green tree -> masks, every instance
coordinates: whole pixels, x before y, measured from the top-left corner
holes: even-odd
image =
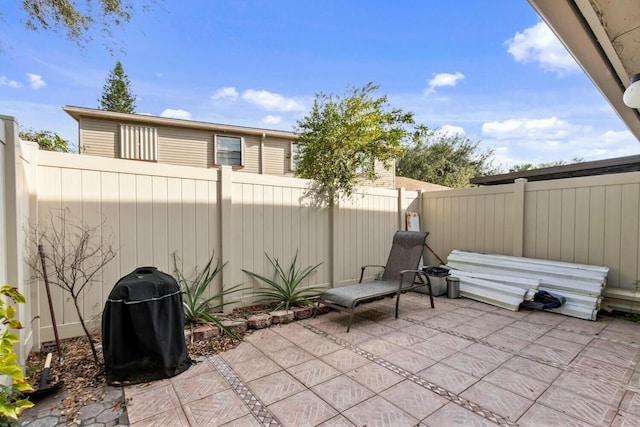
[[[69,152],[68,141],[64,139],[57,133],[47,130],[36,131],[32,129],[23,129],[19,132],[19,136],[22,140],[35,142],[39,145],[39,149],[44,150],[60,152]]]
[[[101,0],[97,1],[87,0],[82,1],[64,0],[23,0],[21,6],[26,15],[25,27],[29,30],[36,31],[43,30],[66,35],[68,39],[83,47],[92,39],[89,33],[92,28],[98,28],[107,38],[111,38],[115,30],[129,23],[134,12],[134,2],[125,0]],[[147,9],[147,5],[143,5],[142,10]]]
[[[369,82],[362,88],[349,87],[343,97],[332,94],[317,93],[311,112],[296,124],[295,131],[299,136],[297,141],[298,151],[294,159],[296,163],[296,174],[303,178],[313,179],[314,183],[308,195],[319,204],[333,205],[342,198],[348,198],[353,194],[356,185],[366,179],[375,180],[378,176],[373,165],[378,161],[386,168],[392,167],[394,160],[404,153],[402,141],[406,134],[405,125],[413,123],[413,115],[391,107],[386,96],[374,97],[373,93],[380,87]]]
[[[134,113],[136,97],[132,94],[130,84],[128,77],[124,72],[121,62],[117,61],[114,68],[110,73],[103,88],[103,93],[100,100],[101,109],[104,110],[125,113]]]
[[[573,158],[570,162],[566,162],[562,160],[549,162],[545,162],[537,164],[528,163],[518,164],[513,166],[509,168],[509,172],[518,172],[537,169],[552,167],[560,166],[570,164],[583,163],[585,160],[582,158]]]
[[[430,129],[424,125],[416,125],[410,146],[403,157],[397,162],[396,175],[402,176],[454,188],[470,187],[469,179],[474,177],[493,173],[495,170],[492,165],[493,150],[480,151],[478,142],[460,134],[449,134]]]

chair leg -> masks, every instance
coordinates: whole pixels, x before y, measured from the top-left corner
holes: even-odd
[[[350,327],[352,323],[354,312],[354,308],[351,308],[349,318],[348,326],[346,332],[348,333],[350,331]]]
[[[432,286],[430,282],[428,284],[429,293],[431,308],[434,308],[434,300],[432,290]]]
[[[398,292],[396,296],[396,303],[395,312],[395,316],[396,320],[398,318],[399,310],[399,303],[401,292]]]

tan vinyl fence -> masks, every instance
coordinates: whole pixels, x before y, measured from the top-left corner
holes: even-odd
[[[512,184],[460,190],[423,193],[423,227],[430,232],[430,246],[444,259],[454,249],[537,258],[585,264],[606,266],[610,268],[603,307],[629,311],[640,311],[640,301],[635,283],[640,276],[640,172],[534,182],[521,179]],[[435,257],[428,253],[427,262],[437,264]]]
[[[183,263],[182,271],[189,273],[204,266],[211,255],[227,264],[211,291],[211,295],[241,282],[247,289],[226,299],[231,305],[225,308],[255,302],[252,290],[261,285],[242,272],[243,268],[269,277],[274,272],[265,255],[276,257],[287,267],[298,251],[298,267],[322,263],[315,274],[308,278],[306,285],[338,286],[358,281],[361,264],[385,264],[394,232],[404,227],[404,212],[408,207],[417,206],[418,192],[362,187],[353,199],[333,209],[312,206],[305,196],[309,182],[301,179],[236,172],[230,168],[210,169],[159,164],[155,163],[40,151],[32,144],[21,142],[16,163],[23,171],[13,170],[25,184],[12,195],[24,206],[10,226],[18,240],[24,241],[24,230],[37,224],[41,231],[64,215],[73,223],[99,227],[97,237],[114,248],[118,254],[104,269],[89,291],[84,293],[81,301],[83,315],[97,329],[106,298],[117,280],[137,267],[153,266],[173,274],[172,254],[176,253]],[[30,283],[31,274],[22,259],[11,262],[22,267],[21,276],[13,275],[27,297],[32,314],[25,314],[24,322],[30,326],[23,336],[27,350],[54,337],[43,283]],[[60,334],[64,337],[81,335],[82,331],[71,299],[57,287],[52,287],[54,308]],[[21,244],[18,255],[24,257],[31,249]]]
[[[21,333],[21,361],[28,351],[53,337],[50,316],[42,283],[30,282],[31,274],[24,261],[27,251],[24,230],[37,225],[42,228],[63,212],[90,226],[100,226],[100,239],[111,240],[117,256],[104,270],[90,291],[83,294],[82,309],[85,317],[97,328],[106,297],[117,280],[137,267],[151,265],[173,273],[172,253],[176,253],[183,262],[183,271],[190,272],[206,263],[210,256],[228,263],[212,292],[242,283],[251,287],[261,286],[242,273],[243,269],[268,275],[273,272],[264,254],[279,258],[286,266],[298,250],[299,266],[322,263],[307,285],[338,286],[356,282],[360,265],[385,263],[394,231],[405,228],[405,211],[420,212],[422,229],[430,232],[428,244],[444,260],[453,248],[607,266],[611,269],[605,299],[611,307],[634,311],[639,304],[633,282],[640,278],[640,172],[528,183],[521,179],[513,184],[479,188],[418,193],[414,191],[362,188],[354,198],[333,209],[311,206],[304,197],[308,180],[234,172],[231,168],[209,169],[39,151],[34,144],[17,142],[18,126],[12,117],[0,116],[0,211],[5,215],[0,224],[0,281],[16,285],[27,297],[29,303],[18,312],[25,328]],[[54,287],[54,308],[62,337],[82,334],[71,300]],[[231,306],[253,302],[251,289],[233,296]],[[436,258],[425,250],[425,265],[438,265]]]

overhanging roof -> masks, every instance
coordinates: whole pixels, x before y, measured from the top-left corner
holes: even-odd
[[[640,115],[637,110],[627,107],[622,100],[622,96],[630,81],[631,76],[640,72],[640,0],[528,0],[531,5],[554,32],[619,115],[633,135],[640,141]]]
[[[233,132],[260,136],[264,134],[269,136],[290,139],[297,138],[296,133],[270,129],[257,128],[187,120],[154,116],[150,115],[121,113],[82,107],[66,106],[62,109],[77,121],[84,117],[129,122],[159,126],[179,127],[186,128],[206,130],[217,132]]]
[[[525,178],[529,181],[536,181],[576,177],[640,171],[640,155],[630,156],[558,166],[536,169],[490,176],[477,177],[470,179],[470,183],[480,185],[493,185],[513,183],[515,179],[521,178]]]

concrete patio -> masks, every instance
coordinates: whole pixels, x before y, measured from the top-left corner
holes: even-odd
[[[640,419],[640,324],[606,315],[593,322],[545,312],[513,312],[466,299],[436,298],[436,309],[429,308],[427,296],[411,293],[401,297],[400,319],[393,319],[393,300],[389,298],[359,307],[351,332],[345,334],[347,313],[333,312],[310,319],[254,332],[238,347],[210,358],[172,379],[126,388],[128,418],[131,426],[394,426],[516,425],[525,426],[639,426]]]

